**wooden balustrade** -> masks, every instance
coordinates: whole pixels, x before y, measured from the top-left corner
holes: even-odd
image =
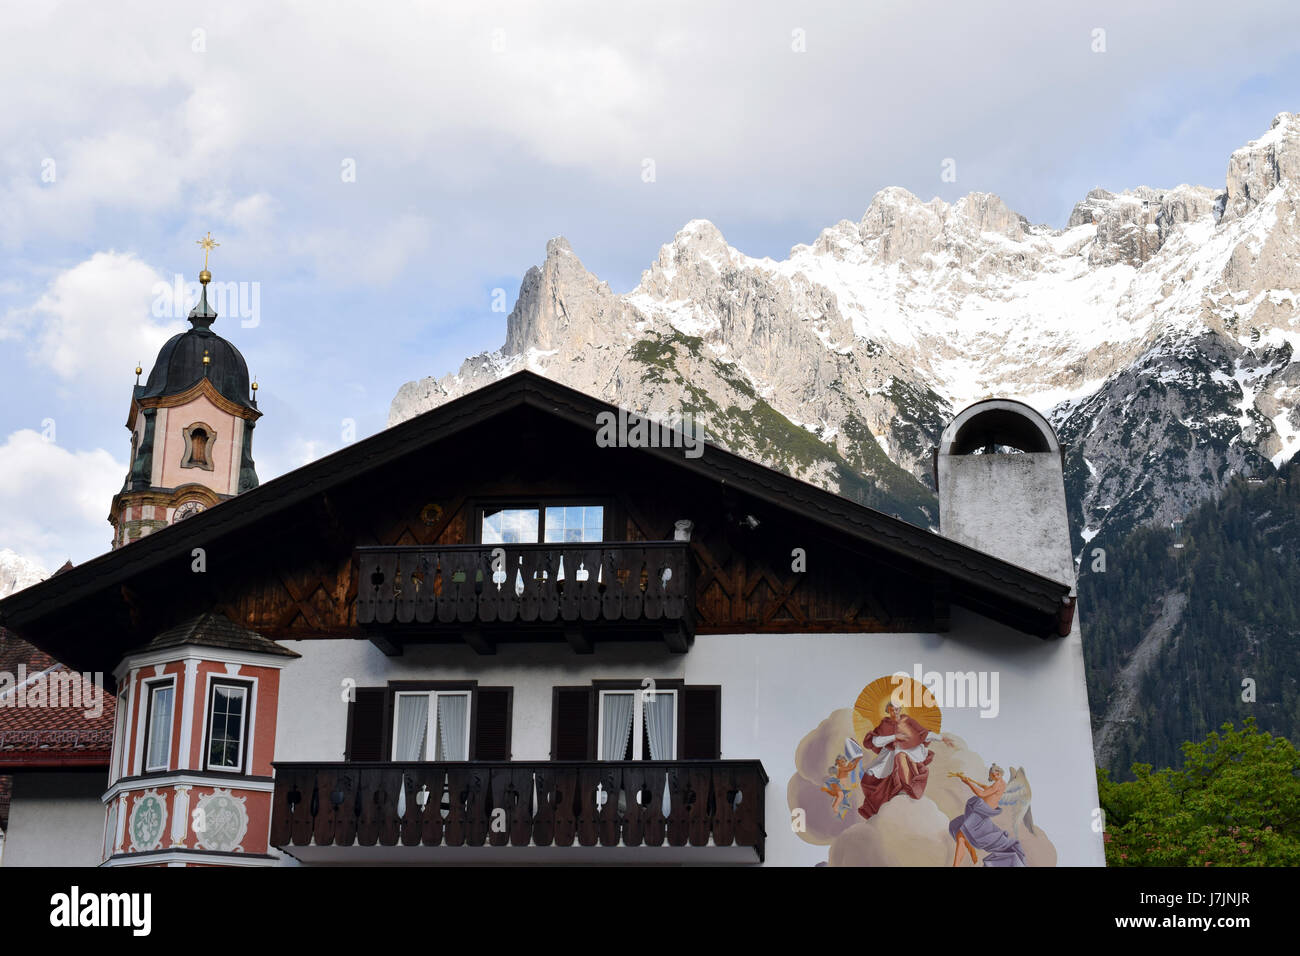
[[[704,760],[698,761],[395,763],[277,763],[270,843],[291,852],[294,846],[575,846],[753,847],[760,862],[764,854],[764,793],[768,778],[759,760]]]
[[[359,625],[484,625],[541,622],[563,627],[596,622],[689,622],[694,618],[692,564],[687,542],[661,542],[389,547],[363,547],[356,550],[360,571],[355,615]]]

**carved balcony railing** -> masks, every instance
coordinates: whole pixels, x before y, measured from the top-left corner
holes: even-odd
[[[764,854],[764,792],[768,778],[759,760],[705,760],[701,761],[390,763],[276,763],[270,843],[292,854],[295,847],[663,847],[752,847],[760,862]]]
[[[481,625],[541,622],[559,626],[601,622],[681,622],[690,633],[694,610],[692,566],[688,542],[658,542],[390,547],[358,547],[359,577],[356,611],[358,625]]]

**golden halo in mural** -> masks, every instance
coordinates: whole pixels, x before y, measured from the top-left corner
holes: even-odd
[[[924,728],[935,733],[941,733],[942,715],[933,695],[926,687],[909,676],[899,674],[879,678],[873,681],[862,690],[854,706],[853,719],[856,738],[860,741],[886,717],[886,705],[892,702],[900,704],[906,714],[914,719]]]

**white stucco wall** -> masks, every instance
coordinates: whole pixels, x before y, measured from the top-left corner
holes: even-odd
[[[786,793],[800,742],[834,711],[853,706],[864,685],[900,670],[998,672],[998,716],[981,717],[977,708],[943,708],[943,731],[958,735],[986,763],[1024,767],[1033,789],[1033,820],[1055,844],[1060,865],[1102,865],[1104,860],[1100,835],[1093,827],[1097,796],[1078,624],[1069,638],[1043,642],[954,607],[949,634],[700,635],[687,655],[674,655],[654,644],[599,643],[593,655],[577,655],[565,644],[501,644],[495,656],[479,656],[465,646],[412,645],[403,656],[388,658],[368,642],[340,640],[283,642],[303,656],[283,670],[276,749],[279,761],[340,761],[345,744],[347,711],[342,684],[349,677],[359,686],[380,686],[391,680],[473,678],[482,684],[514,687],[512,748],[514,760],[546,760],[550,757],[552,686],[584,684],[593,679],[683,678],[689,684],[722,684],[722,758],[761,760],[771,780],[766,791],[768,864],[811,865],[827,860],[827,845],[810,845],[792,832]]]
[[[101,861],[105,812],[100,797],[106,786],[106,774],[101,771],[16,771],[13,775],[13,794],[2,862],[3,867],[38,866],[97,866]]]

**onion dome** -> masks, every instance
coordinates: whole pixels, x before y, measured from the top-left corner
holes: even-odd
[[[207,287],[212,276],[206,267],[200,274],[202,292],[198,302],[189,314],[190,329],[171,338],[162,347],[145,384],[135,388],[134,396],[137,400],[162,397],[182,393],[206,377],[222,396],[246,408],[257,409],[250,397],[250,381],[246,360],[233,345],[210,329],[218,314],[208,302]]]

